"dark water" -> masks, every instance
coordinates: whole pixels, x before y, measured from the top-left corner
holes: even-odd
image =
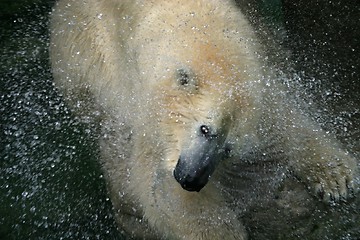
[[[110,202],[107,196],[105,183],[97,161],[98,155],[97,147],[93,140],[88,126],[81,124],[69,111],[53,86],[48,59],[48,17],[53,1],[40,0],[21,8],[17,1],[12,1],[13,5],[0,12],[0,195],[0,239],[121,239],[114,222]],[[330,131],[336,133],[345,146],[359,156],[360,148],[360,112],[359,47],[360,32],[357,26],[360,18],[352,8],[348,16],[340,16],[347,20],[348,31],[342,29],[342,24],[334,25],[338,30],[328,27],[330,32],[339,32],[339,28],[349,34],[340,33],[341,41],[327,43],[330,48],[323,48],[324,36],[318,35],[316,45],[309,36],[317,30],[312,28],[303,29],[299,27],[304,25],[310,18],[298,19],[305,14],[296,12],[288,2],[284,1],[287,6],[284,17],[288,27],[290,35],[297,39],[295,43],[289,39],[283,43],[293,48],[295,55],[298,59],[299,81],[296,85],[306,86],[306,90],[296,92],[307,101],[323,107],[313,115]],[[334,230],[338,239],[357,239],[360,235],[359,206],[358,202],[332,216],[341,215],[342,225]],[[327,219],[328,225],[321,227],[329,231],[337,219]],[[256,219],[249,219],[250,223],[256,224]],[[326,54],[332,49],[335,54]],[[277,237],[287,239],[284,234]],[[355,31],[355,35],[348,35]]]
[[[105,184],[100,171],[100,167],[97,161],[97,149],[90,137],[88,129],[80,124],[69,112],[53,86],[48,59],[48,42],[47,17],[51,3],[45,1],[21,10],[15,15],[2,15],[0,31],[0,125],[0,239],[120,239],[113,219],[110,202],[107,197]]]

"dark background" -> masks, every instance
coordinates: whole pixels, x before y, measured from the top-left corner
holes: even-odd
[[[97,160],[97,147],[89,134],[89,126],[84,126],[69,112],[61,98],[52,85],[48,54],[48,17],[53,1],[26,1],[0,0],[0,162],[0,239],[8,240],[13,239],[121,239],[113,219],[111,206]]]

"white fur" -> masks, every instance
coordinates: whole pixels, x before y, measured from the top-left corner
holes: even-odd
[[[276,84],[270,88],[264,84],[268,72],[262,60],[262,51],[252,28],[244,16],[231,1],[174,1],[60,0],[56,5],[52,17],[51,56],[56,85],[63,91],[71,106],[82,116],[93,116],[94,110],[101,112],[100,123],[102,134],[100,142],[102,159],[112,201],[116,210],[120,227],[133,237],[155,238],[160,237],[179,239],[246,239],[247,235],[240,218],[242,210],[256,196],[262,196],[262,191],[271,191],[270,186],[275,186],[280,166],[288,167],[315,191],[323,191],[325,200],[346,197],[356,171],[356,162],[314,123],[290,106],[280,93],[281,87]],[[197,136],[196,132],[200,124],[212,126],[225,137],[224,144],[231,149],[230,156],[221,162],[206,186],[198,193],[184,191],[174,178],[172,173],[180,155]],[[267,168],[275,167],[267,177],[260,171],[252,180],[253,185],[245,186],[241,184],[242,166],[249,163],[248,156],[257,149],[260,153],[285,152],[288,160],[280,160]],[[179,86],[176,75],[177,69],[184,69],[192,76],[190,86]],[[260,188],[259,183],[266,177],[272,180]],[[242,204],[228,204],[238,201]]]

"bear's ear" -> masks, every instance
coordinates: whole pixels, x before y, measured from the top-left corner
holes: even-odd
[[[192,72],[190,70],[182,68],[178,68],[176,71],[176,78],[177,82],[180,87],[189,91],[196,91],[198,88],[198,84],[196,78]]]

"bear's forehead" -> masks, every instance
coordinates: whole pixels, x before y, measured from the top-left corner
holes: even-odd
[[[167,52],[168,58],[169,60],[174,59],[173,61],[174,67],[179,68],[183,68],[190,69],[196,75],[201,75],[205,77],[210,78],[216,77],[217,78],[226,77],[230,80],[231,76],[235,77],[240,73],[246,71],[246,66],[241,60],[242,55],[240,54],[238,55],[230,49],[223,47],[212,42],[208,42],[198,41],[200,42],[194,43],[190,46],[187,45],[182,48],[172,48],[172,50]]]
[[[193,1],[184,1],[174,8],[173,3],[165,2],[161,4],[150,4],[152,8],[152,11],[145,11],[140,23],[138,27],[145,29],[147,32],[148,36],[152,35],[160,37],[173,36],[179,37],[183,36],[188,39],[196,39],[199,41],[205,39],[209,36],[213,39],[218,37],[222,38],[233,39],[229,37],[229,33],[236,33],[243,32],[243,37],[248,36],[252,36],[251,32],[251,28],[244,16],[231,8],[225,8],[220,4],[216,3],[210,4],[211,1],[197,2],[201,6],[195,9]],[[224,39],[220,39],[220,43],[224,41]]]

